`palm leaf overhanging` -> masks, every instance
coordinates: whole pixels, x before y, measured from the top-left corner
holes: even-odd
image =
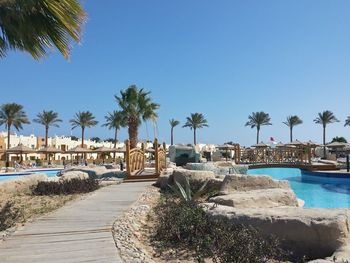
[[[55,47],[62,53],[65,58],[69,57],[71,47],[70,44],[71,40],[79,42],[83,24],[85,20],[86,14],[78,0],[66,0],[62,1],[44,0],[0,0],[0,57],[4,57],[9,50],[18,50],[27,52],[35,59],[39,59],[47,54],[48,49]]]

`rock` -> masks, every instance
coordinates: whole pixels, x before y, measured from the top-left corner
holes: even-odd
[[[90,178],[94,179],[98,179],[110,177],[124,178],[126,176],[126,172],[125,171],[121,171],[118,169],[108,169],[104,166],[94,166],[92,167],[74,167],[67,170],[65,171],[79,171],[84,172],[88,174]]]
[[[214,174],[221,177],[234,172],[241,174],[246,174],[248,169],[248,165],[237,165],[233,162],[227,162],[219,161],[221,162],[217,162],[197,163],[187,163],[185,167],[187,169],[191,170],[212,171],[214,172]]]
[[[43,174],[32,174],[30,175],[25,175],[15,179],[7,181],[4,181],[0,182],[0,193],[8,194],[27,193],[27,194],[31,193],[31,189],[41,181],[45,181],[48,179],[47,175]]]
[[[65,172],[60,176],[60,180],[63,180],[68,181],[74,179],[88,179],[89,177],[88,173],[80,171],[67,171],[69,172]]]
[[[215,179],[215,174],[211,171],[200,171],[181,169],[175,169],[173,173],[169,178],[168,182],[172,184],[176,181],[184,186],[185,182],[185,178],[188,178],[190,183],[192,182],[197,183],[203,183],[208,180],[213,179]]]
[[[206,205],[208,214],[214,218],[219,217],[226,217],[234,224],[239,224],[250,225],[260,230],[263,235],[275,235],[281,242],[282,247],[291,251],[298,256],[305,256],[310,259],[317,259],[331,257],[336,251],[342,252],[342,250],[348,243],[350,235],[349,225],[350,213],[350,209],[323,209],[319,208],[309,209],[295,207],[263,208],[244,208],[244,209],[218,205],[214,206],[210,203]],[[350,253],[342,253],[343,260],[350,260]]]
[[[156,183],[155,184],[156,187],[160,187],[159,188],[164,190],[168,188],[168,184],[170,183],[169,180],[170,174],[166,174],[164,175],[160,175],[158,178]]]
[[[220,193],[223,194],[228,194],[234,191],[246,191],[259,189],[282,188],[289,188],[289,184],[288,181],[277,180],[273,180],[272,177],[265,175],[258,175],[260,176],[251,175],[231,174],[225,176]]]
[[[301,199],[297,198],[298,206],[299,207],[304,207],[305,203],[305,201]]]
[[[266,208],[285,206],[292,206],[297,207],[298,205],[297,199],[294,193],[291,189],[286,189],[277,188],[273,189],[263,189],[247,191],[236,191],[226,195],[219,196],[211,198],[210,201],[218,204],[228,206],[240,208],[252,208],[256,207],[259,208],[268,207]]]

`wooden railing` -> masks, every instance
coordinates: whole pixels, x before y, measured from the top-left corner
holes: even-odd
[[[126,161],[126,167],[128,175],[130,175],[135,171],[139,170],[143,170],[145,167],[145,156],[144,145],[143,143],[140,150],[140,148],[136,148],[130,149],[130,141],[126,139],[125,143],[126,147],[126,153],[125,157]]]
[[[259,164],[280,164],[284,163],[293,164],[311,164],[311,154],[312,152],[310,147],[306,146],[304,147],[290,148],[286,147],[278,148],[270,149],[272,148],[260,148],[250,149],[244,150],[241,159],[242,163]]]
[[[162,147],[158,145],[158,141],[156,138],[154,142],[155,156],[155,172],[158,177],[165,168],[166,170],[166,146],[164,142]]]

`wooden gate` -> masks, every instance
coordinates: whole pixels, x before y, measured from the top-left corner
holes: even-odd
[[[158,141],[156,138],[154,142],[155,154],[155,172],[158,177],[165,168],[166,170],[166,146],[164,142],[162,147],[158,145]]]
[[[126,139],[125,143],[126,147],[126,153],[125,157],[126,161],[126,167],[128,176],[132,176],[133,175],[135,171],[143,171],[145,167],[145,156],[144,145],[142,142],[141,148],[136,148],[130,149],[130,141]]]

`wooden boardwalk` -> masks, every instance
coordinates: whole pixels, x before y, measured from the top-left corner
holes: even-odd
[[[120,258],[111,233],[112,226],[116,218],[124,213],[146,187],[152,183],[149,182],[141,182],[137,183],[126,183],[105,187],[93,193],[84,199],[73,202],[59,209],[54,212],[40,218],[34,222],[28,224],[0,244],[0,263],[18,263],[22,262],[31,263],[64,263],[93,262],[104,263],[111,262],[115,263],[122,262]]]

